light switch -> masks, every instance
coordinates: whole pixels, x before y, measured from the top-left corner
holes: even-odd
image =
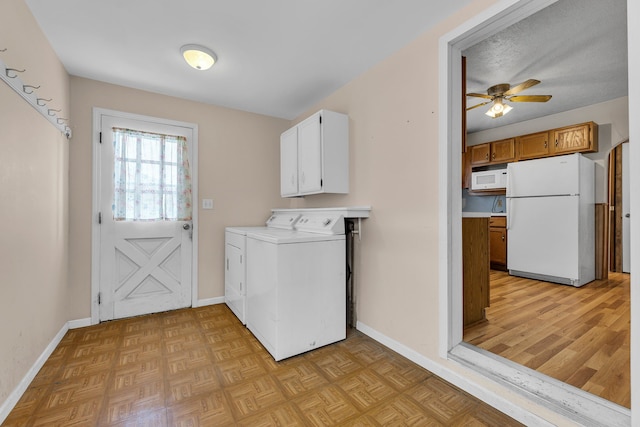
[[[211,199],[202,199],[202,209],[209,209],[209,210],[213,209],[213,200]]]

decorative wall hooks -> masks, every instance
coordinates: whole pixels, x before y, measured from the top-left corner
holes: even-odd
[[[68,119],[56,116],[62,110],[46,107],[53,99],[42,98],[37,96],[36,91],[41,86],[26,84],[20,79],[19,74],[25,72],[24,70],[6,67],[4,62],[0,58],[0,69],[5,71],[0,73],[0,79],[2,80],[31,105],[45,118],[65,135],[67,139],[71,138],[71,129],[66,123]],[[0,49],[1,53],[8,49]]]

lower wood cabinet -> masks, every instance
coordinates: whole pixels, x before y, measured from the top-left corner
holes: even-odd
[[[479,218],[462,218],[463,273],[463,325],[466,326],[485,319],[485,308],[489,306],[490,298],[489,275],[489,217]]]
[[[502,216],[492,216],[490,220],[489,236],[490,246],[490,267],[493,269],[507,271],[507,240],[506,217]]]

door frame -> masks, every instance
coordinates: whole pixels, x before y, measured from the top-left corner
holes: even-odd
[[[629,425],[640,417],[631,415],[640,409],[640,393],[632,392],[631,408],[636,408],[635,412],[607,401],[465,343],[462,338],[462,252],[461,155],[463,98],[460,80],[462,69],[460,58],[462,51],[551,4],[557,0],[502,0],[452,31],[442,36],[439,43],[439,101],[440,105],[439,126],[440,131],[439,144],[439,282],[439,356],[464,367],[476,375],[519,395],[533,403],[580,422],[597,420],[604,425]],[[640,111],[640,65],[637,58],[629,56],[629,117]],[[502,393],[497,394],[493,387],[476,388],[476,396],[493,402],[506,410],[513,409],[511,400]],[[639,228],[631,226],[631,269],[640,264]],[[640,45],[640,29],[628,24],[628,52],[637,52]],[[631,168],[631,212],[640,202],[640,197],[633,192],[634,183],[640,182],[640,169]],[[631,356],[631,390],[640,390],[639,363]],[[640,307],[640,293],[636,291],[640,275],[631,275],[631,306]],[[627,0],[627,16],[636,16],[640,9],[633,0]],[[640,123],[629,121],[630,140],[640,133]],[[630,149],[630,163],[640,165],[640,150]],[[640,354],[639,339],[631,335],[631,354]],[[640,330],[640,316],[632,316],[631,327],[634,332]]]
[[[93,149],[92,172],[92,238],[91,275],[91,325],[99,323],[99,310],[98,297],[100,289],[100,226],[98,222],[98,217],[100,209],[100,172],[101,150],[97,149],[100,143],[101,117],[105,115],[126,119],[145,121],[188,128],[192,130],[191,158],[192,200],[193,209],[192,218],[193,235],[192,239],[191,306],[196,308],[198,300],[198,236],[199,232],[198,211],[198,124],[124,112],[120,111],[94,107],[93,112],[92,145]]]

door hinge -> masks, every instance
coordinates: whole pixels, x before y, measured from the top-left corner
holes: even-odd
[[[101,145],[102,141],[102,132],[99,132],[99,142]]]
[[[323,181],[321,178],[320,183],[320,187],[324,186],[323,185]]]
[[[322,116],[319,116],[319,122],[321,125],[322,121]]]
[[[101,292],[99,292],[98,295],[97,301],[100,306],[101,303]]]
[[[102,220],[102,216],[100,211],[98,214],[98,224],[101,224]]]

